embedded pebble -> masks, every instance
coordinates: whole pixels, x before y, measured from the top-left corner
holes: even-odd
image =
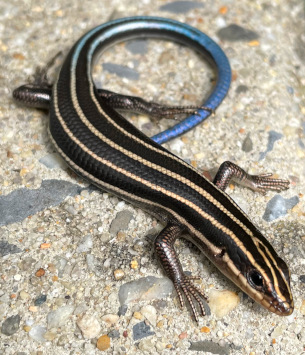
[[[236,24],[231,24],[219,30],[217,33],[218,36],[221,40],[234,42],[237,41],[251,41],[255,40],[259,38],[259,35],[255,32],[251,30],[247,29]]]
[[[191,344],[189,348],[189,350],[194,351],[210,353],[222,355],[226,355],[230,354],[231,350],[229,346],[221,346],[218,344],[211,341],[199,341],[197,342],[191,342]]]
[[[147,325],[144,321],[138,323],[133,326],[133,337],[134,341],[136,341],[144,338],[155,334],[151,329],[149,325]]]
[[[97,343],[96,345],[99,350],[104,351],[111,347],[111,340],[109,336],[107,335],[102,335],[102,336],[98,338]]]
[[[19,294],[19,296],[22,300],[26,300],[30,298],[30,294],[23,290],[21,290]]]
[[[156,322],[157,316],[156,308],[150,305],[147,305],[143,307],[142,306],[141,311],[142,315],[147,319],[150,324],[154,327],[156,326]]]
[[[114,314],[109,314],[102,316],[101,319],[103,321],[108,325],[106,326],[110,327],[114,325],[118,322],[119,318],[119,316]]]
[[[136,311],[133,313],[133,316],[134,318],[139,320],[143,319],[143,316],[140,312]]]
[[[42,342],[40,343],[46,342],[46,338],[45,340],[44,336],[47,330],[45,327],[38,325],[33,327],[32,327],[28,333],[31,338],[38,342]]]
[[[126,78],[130,80],[138,80],[139,78],[139,73],[134,69],[124,65],[120,65],[115,63],[107,63],[105,62],[101,64],[104,70],[117,75],[121,77]]]
[[[242,149],[243,151],[248,153],[249,152],[253,150],[253,143],[251,137],[250,139],[250,134],[248,134],[244,140],[242,145]]]
[[[114,278],[117,280],[122,280],[120,279],[124,278],[125,274],[123,270],[122,269],[118,269],[114,271]]]
[[[73,313],[75,307],[72,305],[68,305],[58,308],[57,310],[49,312],[48,316],[47,314],[47,319],[48,329],[56,328],[65,324],[69,318]]]
[[[83,238],[79,244],[76,250],[77,254],[78,253],[88,252],[93,246],[93,243],[92,236],[89,234]]]
[[[109,337],[115,339],[115,338],[119,338],[120,336],[120,334],[118,330],[114,329],[112,330],[108,333],[108,335]]]
[[[20,320],[21,319],[19,315],[17,314],[18,315],[11,316],[4,320],[1,327],[1,333],[6,335],[10,336],[17,332],[19,328]]]
[[[116,235],[119,231],[124,230],[126,230],[128,227],[129,223],[133,217],[133,213],[131,211],[127,210],[123,210],[123,211],[118,212],[115,217],[111,223],[109,231],[112,235]]]
[[[59,168],[63,169],[67,169],[67,165],[65,161],[61,157],[58,153],[52,153],[47,155],[46,155],[40,159],[39,158],[39,162],[46,166],[47,168],[52,169]]]
[[[46,302],[47,296],[45,295],[41,295],[35,299],[34,304],[35,306],[39,306]]]
[[[10,254],[21,253],[22,251],[20,248],[13,244],[11,244],[4,240],[0,240],[0,256],[2,257]]]
[[[38,269],[35,273],[36,278],[37,277],[41,277],[45,275],[45,270],[42,268]]]
[[[43,336],[45,340],[50,341],[52,341],[56,338],[57,334],[53,332],[47,331],[46,332]]]
[[[118,315],[120,316],[124,316],[126,313],[128,309],[128,306],[125,304],[121,305],[119,308]]]
[[[141,341],[140,341],[138,346],[141,351],[144,352],[149,352],[147,353],[151,354],[153,353],[155,349],[154,342],[150,339],[145,339]]]
[[[273,338],[276,338],[282,335],[286,328],[286,325],[282,324],[284,325],[280,325],[276,327],[275,327],[271,334]]]
[[[0,196],[0,209],[2,212],[0,215],[0,226],[22,221],[27,217],[45,209],[50,206],[55,206],[62,202],[67,196],[73,196],[79,194],[83,188],[79,186],[66,181],[58,180],[43,180],[39,189],[33,189],[21,188],[14,191],[7,195]]]
[[[135,300],[143,300],[160,299],[165,298],[172,294],[174,288],[172,282],[167,278],[158,278],[151,276],[143,278],[123,284],[120,288],[119,293],[119,300],[121,305],[130,303]]]
[[[16,281],[20,281],[21,279],[21,275],[20,274],[16,274],[15,276],[14,274],[14,280]]]
[[[133,39],[135,40],[128,41],[125,46],[127,50],[134,54],[145,54],[147,51],[148,43],[146,40],[140,39]]]
[[[173,1],[160,6],[159,10],[168,12],[176,14],[184,14],[191,10],[204,7],[204,4],[201,3],[197,1]]]
[[[238,295],[234,292],[226,290],[221,291],[215,290],[210,290],[209,295],[209,304],[212,314],[215,314],[216,317],[221,318],[228,314],[232,310],[237,307],[240,302],[240,299]]]
[[[101,330],[101,326],[99,322],[95,317],[90,315],[84,314],[82,317],[77,320],[77,324],[81,331],[85,339],[90,339],[94,338],[99,335],[99,334]]]
[[[298,196],[294,196],[290,198],[286,199],[280,195],[275,195],[272,199],[268,201],[263,217],[264,220],[269,222],[286,215],[288,210],[293,208],[293,207],[299,203],[299,198]]]

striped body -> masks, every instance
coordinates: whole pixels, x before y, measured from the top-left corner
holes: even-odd
[[[193,168],[139,131],[99,97],[91,77],[91,67],[95,53],[109,44],[126,38],[143,36],[147,37],[160,36],[186,43],[197,49],[201,46],[196,41],[195,31],[192,39],[190,27],[172,21],[153,18],[132,18],[97,27],[81,38],[73,47],[62,66],[57,82],[53,86],[52,100],[50,110],[50,135],[57,149],[74,171],[101,188],[141,207],[166,222],[174,223],[189,233],[190,240],[200,248],[219,269],[251,297],[268,309],[280,315],[289,315],[294,308],[289,283],[289,272],[285,263],[276,253],[270,244],[235,203],[220,189],[206,179]],[[253,286],[250,281],[254,271],[263,277],[264,285],[261,289]],[[124,27],[118,31],[119,25]]]

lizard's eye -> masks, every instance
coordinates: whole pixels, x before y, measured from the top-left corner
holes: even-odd
[[[252,287],[258,290],[261,290],[263,287],[264,286],[263,279],[262,275],[256,270],[251,270],[250,272],[249,270],[247,277],[249,282]]]

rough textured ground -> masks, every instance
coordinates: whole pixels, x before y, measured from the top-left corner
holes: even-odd
[[[211,352],[218,354],[303,354],[305,350],[305,247],[304,206],[305,156],[305,72],[304,1],[180,1],[84,1],[67,2],[56,0],[51,2],[14,0],[0,2],[0,98],[0,253],[1,257],[0,272],[0,354],[96,354],[104,350],[110,354],[172,353],[187,354]],[[233,72],[233,80],[228,96],[217,111],[206,123],[165,146],[201,170],[214,170],[225,160],[232,160],[253,173],[272,172],[291,181],[290,189],[280,194],[268,193],[264,196],[232,185],[228,193],[248,214],[290,266],[292,288],[295,300],[295,311],[290,317],[282,318],[267,312],[244,295],[222,275],[190,244],[180,241],[177,248],[185,269],[203,278],[199,285],[205,289],[211,300],[207,316],[195,325],[186,309],[180,310],[170,282],[165,278],[151,250],[151,239],[163,227],[148,214],[112,196],[90,187],[69,170],[55,151],[47,135],[47,113],[19,106],[11,99],[12,89],[27,82],[38,66],[44,66],[59,50],[64,53],[57,60],[51,79],[70,47],[87,30],[110,19],[133,15],[157,15],[185,22],[205,32],[220,44],[229,58]],[[116,91],[170,104],[200,104],[210,88],[213,71],[192,51],[172,43],[156,41],[118,45],[104,53],[94,70],[96,84]],[[147,134],[151,135],[172,124],[172,120],[151,121],[148,117],[132,115],[128,117]]]

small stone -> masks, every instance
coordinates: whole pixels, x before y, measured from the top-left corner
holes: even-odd
[[[42,268],[41,268],[37,270],[35,274],[36,277],[41,277],[45,275],[45,270]]]
[[[43,180],[39,189],[35,189],[21,188],[13,191],[7,195],[0,195],[0,211],[2,212],[0,215],[0,225],[5,225],[25,220],[27,216],[34,215],[40,211],[44,210],[50,206],[55,206],[62,202],[67,196],[74,196],[80,193],[82,190],[79,185],[65,181],[53,179],[54,180]],[[25,170],[21,170],[20,175],[24,174]]]
[[[49,331],[48,331],[44,334],[43,338],[44,336],[44,339],[48,341],[52,341],[56,338],[57,334]]]
[[[161,329],[164,327],[164,320],[161,320],[157,322],[156,326]]]
[[[17,332],[19,328],[20,320],[21,319],[19,315],[17,314],[6,319],[2,324],[1,329],[1,333],[6,335],[9,336],[10,336]]]
[[[125,274],[123,270],[122,269],[118,269],[114,271],[114,276],[115,280],[120,280],[124,278]]]
[[[134,318],[139,320],[143,319],[143,316],[140,312],[136,311],[133,313],[133,316]]]
[[[22,300],[26,300],[30,298],[30,294],[23,290],[21,290],[19,294],[20,299]]]
[[[89,233],[89,235],[85,236],[81,241],[76,250],[77,254],[78,253],[88,252],[93,246],[93,242],[92,237]]]
[[[211,290],[209,294],[209,305],[212,312],[216,317],[221,318],[228,314],[231,311],[240,303],[240,299],[238,295],[234,292],[226,290],[221,291],[215,290]]]
[[[155,307],[154,307],[150,305],[145,305],[147,306],[142,307],[141,312],[143,316],[147,319],[150,324],[154,327],[156,326],[157,313]]]
[[[275,338],[277,338],[282,335],[286,328],[286,326],[284,325],[280,325],[276,327],[275,327],[272,333],[272,337]]]
[[[113,235],[117,235],[118,232],[122,230],[126,230],[128,227],[130,221],[133,217],[133,213],[131,211],[127,210],[123,210],[123,211],[118,212],[116,216],[112,222],[110,227],[109,232]]]
[[[136,39],[134,40],[128,41],[125,46],[127,50],[134,54],[143,54],[147,53],[147,49],[148,45],[147,41],[142,39]]]
[[[67,168],[67,164],[65,162],[60,156],[58,153],[52,153],[43,157],[38,161],[47,167],[47,168],[51,169],[58,168],[65,169]]]
[[[110,73],[116,74],[117,76],[131,80],[138,80],[140,76],[138,72],[134,69],[127,66],[121,65],[114,63],[109,63],[106,62],[102,63],[103,70],[107,71]]]
[[[205,333],[209,333],[210,332],[210,328],[206,326],[202,327],[200,330],[200,332]]]
[[[242,146],[242,150],[245,152],[249,152],[253,150],[253,143],[251,137],[250,139],[250,134],[248,134],[244,140]]]
[[[14,274],[14,280],[16,281],[20,281],[21,279],[21,275],[20,274],[16,274],[15,276]]]
[[[40,249],[47,249],[51,247],[51,243],[43,243],[40,245]]]
[[[178,337],[180,338],[178,339],[184,339],[188,337],[188,335],[186,331],[181,333],[180,333]]]
[[[123,284],[120,288],[119,293],[119,300],[121,305],[127,304],[133,301],[137,300],[143,300],[160,299],[168,297],[174,291],[173,284],[168,278],[158,278],[151,276],[147,277],[143,278]]]
[[[144,338],[156,334],[152,331],[151,330],[149,325],[148,325],[143,321],[144,322],[137,323],[133,328],[133,337],[134,341],[136,341]]]
[[[298,196],[294,196],[290,198],[286,199],[284,198],[280,195],[275,195],[272,199],[268,201],[265,212],[264,211],[263,219],[268,222],[272,221],[283,216],[287,214],[288,209],[292,209],[293,207],[299,203],[299,198]]]
[[[27,325],[26,324],[23,328],[23,329],[25,332],[29,332],[31,330],[31,326]]]
[[[46,302],[47,296],[45,295],[41,295],[35,299],[34,304],[35,306],[39,306]]]
[[[119,316],[114,314],[108,314],[101,317],[102,321],[104,321],[107,325],[108,326],[110,327],[115,325],[118,321],[119,320]]]
[[[1,257],[11,254],[20,253],[23,251],[20,248],[13,244],[11,244],[4,240],[0,240],[0,256],[3,256]]]
[[[162,11],[170,12],[176,14],[185,14],[189,11],[195,9],[204,7],[204,4],[203,4],[198,1],[184,1],[178,0],[180,1],[173,1],[163,4],[165,5],[160,6],[159,10]]]
[[[125,232],[119,231],[117,234],[116,238],[118,242],[122,243],[125,242],[127,235]]]
[[[137,269],[138,267],[138,261],[136,260],[132,260],[130,264],[130,267],[133,269]]]
[[[251,41],[255,40],[259,38],[259,35],[255,32],[248,29],[246,29],[238,25],[234,24],[231,24],[221,29],[217,32],[218,37],[222,40],[225,40],[233,42],[236,41]]]
[[[38,312],[38,310],[37,306],[30,306],[29,309],[29,311],[34,313]]]
[[[120,336],[120,334],[118,330],[114,329],[112,330],[108,333],[108,335],[109,337],[114,339],[115,338],[119,338]]]
[[[33,339],[38,342],[42,342],[42,343],[46,341],[46,338],[45,340],[44,336],[46,332],[46,328],[42,326],[38,325],[33,327],[32,327],[30,331],[29,332],[29,336]]]
[[[242,84],[240,85],[236,88],[236,93],[238,94],[247,92],[249,90],[248,86]]]
[[[96,345],[99,350],[104,351],[108,349],[109,347],[110,349],[111,342],[110,342],[111,340],[109,336],[107,335],[102,335],[102,336],[98,338],[97,343]]]
[[[231,349],[228,345],[222,346],[212,341],[199,341],[197,342],[192,342],[190,347],[189,348],[190,351],[196,351],[200,352],[217,354],[222,355],[226,355],[231,353]]]
[[[92,316],[85,314],[85,315],[77,320],[77,324],[80,329],[82,333],[84,338],[89,339],[90,339],[94,338],[98,336],[101,330],[101,327],[99,321],[93,316]]]
[[[166,344],[160,341],[157,341],[155,345],[157,350],[159,353],[163,353],[164,350],[166,346]]]
[[[56,264],[50,263],[48,265],[48,270],[52,273],[56,273],[57,269],[55,265]]]
[[[154,353],[154,344],[151,339],[145,339],[141,341],[140,342],[138,346],[142,353],[146,353],[147,352],[151,354]]]
[[[128,309],[128,306],[125,304],[121,305],[119,308],[118,315],[120,316],[124,316],[126,313]]]
[[[74,306],[70,305],[69,305],[58,308],[57,310],[49,312],[47,316],[48,329],[55,328],[64,325],[71,315],[72,315],[74,310]]]

